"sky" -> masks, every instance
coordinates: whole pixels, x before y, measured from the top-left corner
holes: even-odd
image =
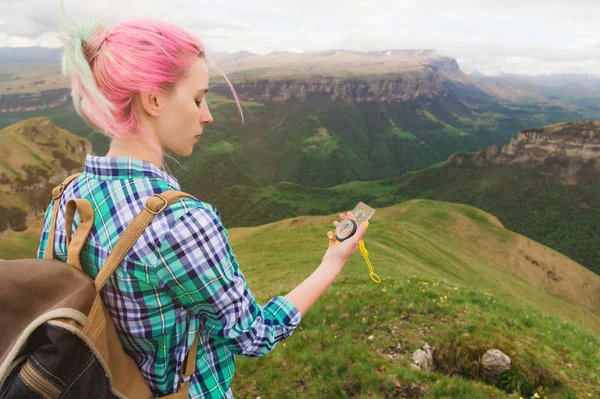
[[[289,0],[270,1],[258,0],[163,0],[152,3],[147,0],[102,0],[64,0],[66,16],[70,23],[97,21],[108,27],[125,20],[136,18],[155,18],[176,24],[194,33],[204,42],[207,52],[225,52],[248,51],[258,54],[267,54],[274,51],[302,52],[341,49],[359,51],[376,51],[394,49],[435,49],[443,55],[455,58],[464,72],[478,71],[485,74],[515,73],[535,75],[558,73],[580,73],[600,75],[600,0],[462,0],[458,1],[446,0]],[[60,47],[60,42],[54,36],[60,16],[60,0],[0,0],[0,47],[27,47],[31,46]]]

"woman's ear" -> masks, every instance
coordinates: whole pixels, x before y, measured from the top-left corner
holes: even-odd
[[[159,99],[157,94],[152,93],[141,92],[139,95],[140,102],[143,109],[148,115],[153,116],[158,116],[160,111]]]

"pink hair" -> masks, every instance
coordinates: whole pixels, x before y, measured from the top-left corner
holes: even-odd
[[[101,24],[80,24],[73,27],[64,24],[60,37],[65,45],[65,52],[63,56],[63,74],[72,77],[72,95],[75,108],[79,114],[90,126],[112,138],[124,138],[139,137],[150,144],[150,134],[137,117],[136,110],[140,110],[136,94],[161,90],[170,96],[175,84],[183,78],[198,57],[206,59],[204,45],[198,38],[184,30],[164,21],[149,19],[137,19],[120,23],[107,30]],[[244,118],[238,97],[232,85],[223,72],[219,70],[231,89],[243,122]]]

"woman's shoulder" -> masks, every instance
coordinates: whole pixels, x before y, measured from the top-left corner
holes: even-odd
[[[228,232],[222,223],[217,208],[210,203],[193,198],[184,198],[174,201],[170,206],[170,212],[166,212],[166,223],[157,226],[163,233],[155,235],[161,237],[160,244],[161,251],[169,252],[178,247],[177,256],[182,256],[192,251],[195,246],[210,242],[210,246],[215,251],[219,250],[225,253],[230,250],[228,243]],[[186,243],[182,248],[181,243]]]
[[[215,206],[207,202],[194,198],[184,197],[186,198],[181,198],[172,203],[169,207],[171,211],[171,217],[169,218],[172,222],[168,224],[173,226],[184,219],[196,219],[200,218],[207,219],[212,219],[216,223],[220,223],[220,216],[219,212]]]

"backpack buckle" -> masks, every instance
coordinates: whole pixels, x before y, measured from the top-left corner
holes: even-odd
[[[65,184],[63,183],[62,183],[56,187],[52,190],[53,198],[53,200],[56,200],[61,197],[62,193],[63,193],[65,188]]]
[[[155,215],[159,214],[165,210],[168,205],[168,203],[167,199],[166,199],[159,194],[154,194],[153,197],[157,197],[164,201],[164,202],[157,211],[152,210],[148,205],[149,201],[149,200],[144,204],[146,210],[147,210],[154,215]]]

